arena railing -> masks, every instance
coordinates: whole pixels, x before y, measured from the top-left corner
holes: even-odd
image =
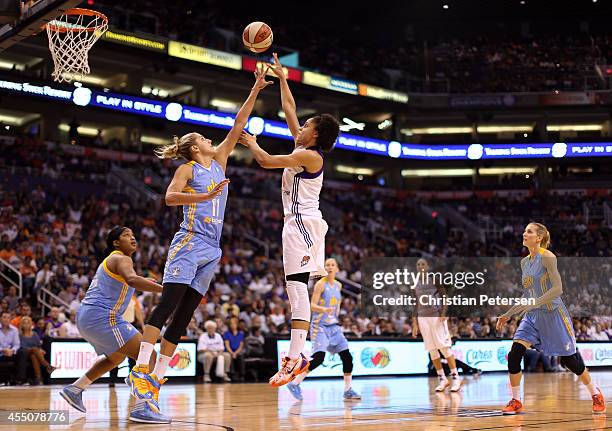
[[[71,306],[65,301],[51,291],[45,287],[43,287],[38,290],[37,295],[38,303],[41,304],[41,311],[43,315],[47,315],[48,311],[55,306],[49,303],[48,297],[54,300],[67,311]]]
[[[4,259],[0,258],[0,276],[6,280],[9,284],[15,286],[17,290],[19,297],[22,297],[22,276],[19,270],[14,266]]]

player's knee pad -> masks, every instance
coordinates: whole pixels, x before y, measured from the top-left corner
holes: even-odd
[[[308,322],[310,321],[310,302],[308,293],[307,284],[299,281],[291,280],[287,280],[287,291],[289,300],[291,307],[291,316],[292,320],[300,320]]]
[[[147,323],[161,330],[165,323],[177,306],[185,293],[190,286],[186,284],[176,283],[164,283],[162,294],[160,301],[153,311]]]
[[[184,334],[195,311],[202,299],[202,295],[194,289],[189,288],[185,293],[176,307],[172,319],[165,332],[163,338],[173,344],[178,344],[179,340]]]
[[[320,351],[314,353],[311,358],[308,370],[312,371],[323,363],[325,356],[325,352]]]
[[[430,358],[433,360],[439,359],[440,358],[440,354],[438,350],[437,349],[435,350],[429,351]]]
[[[583,360],[580,354],[577,352],[572,355],[568,356],[561,356],[560,363],[571,371],[578,376],[582,375],[586,368]]]
[[[513,374],[517,374],[522,371],[521,367],[521,363],[524,355],[526,351],[526,347],[522,344],[514,342],[508,355],[508,367],[509,373]]]
[[[353,369],[353,358],[349,350],[347,349],[340,352],[339,351],[339,355],[342,361],[343,365],[343,373],[346,374],[351,374]]]

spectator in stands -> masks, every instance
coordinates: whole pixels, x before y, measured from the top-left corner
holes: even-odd
[[[240,382],[244,381],[245,373],[244,346],[244,332],[238,329],[238,318],[232,317],[229,321],[229,329],[224,333],[223,337],[226,351],[231,355],[232,372],[235,382],[235,377]]]
[[[223,340],[220,334],[216,332],[218,326],[214,321],[210,320],[205,323],[205,331],[199,338],[197,347],[198,353],[198,361],[203,364],[204,370],[204,383],[211,383],[210,371],[213,363],[216,359],[216,375],[221,378],[224,382],[230,382],[231,380],[228,375],[231,363],[231,357],[229,353],[224,351],[225,349]]]
[[[18,302],[20,298],[17,294],[17,290],[15,286],[11,285],[8,290],[8,294],[4,296],[4,298],[8,303],[8,307],[9,311],[13,311],[17,308]]]
[[[69,306],[70,303],[78,297],[78,288],[74,284],[73,279],[70,277],[66,279],[66,284],[64,288],[59,292],[58,297]]]
[[[52,307],[48,314],[47,320],[45,318],[46,329],[46,333],[51,337],[63,337],[64,335],[63,323],[60,320],[60,309],[57,307]]]
[[[286,319],[284,312],[284,308],[279,306],[275,306],[277,307],[274,307],[273,313],[269,316],[271,321],[275,327],[279,327],[281,325],[285,323]]]
[[[84,272],[84,268],[80,265],[77,270],[77,273],[72,275],[72,279],[74,283],[74,284],[79,290],[83,290],[88,288],[89,282],[89,278]]]
[[[45,319],[41,317],[36,320],[36,324],[34,328],[34,332],[38,335],[41,340],[43,340],[48,337],[48,333],[46,320]]]
[[[20,345],[19,333],[18,329],[10,325],[11,315],[10,313],[5,311],[0,316],[0,362],[10,362],[16,365],[17,371],[17,384],[22,384],[26,378],[27,363]]]
[[[82,338],[77,327],[76,320],[76,313],[69,312],[69,320],[62,325],[62,337],[71,338]]]
[[[245,356],[249,358],[262,358],[264,355],[264,348],[265,340],[261,332],[261,327],[253,326],[249,334],[245,340]]]
[[[230,295],[229,299],[224,305],[223,303],[222,309],[223,315],[228,316],[226,317],[231,317],[233,316],[238,317],[240,313],[240,309],[236,303],[236,297],[234,294]]]
[[[192,317],[192,318],[186,330],[186,334],[181,338],[190,339],[198,339],[202,333],[203,332],[198,325],[195,317]]]
[[[602,326],[603,325],[597,324],[595,326],[595,331],[590,337],[590,339],[595,340],[600,340],[609,341],[609,338],[607,333],[603,331]]]
[[[41,348],[42,342],[37,333],[33,331],[33,324],[32,319],[28,316],[24,316],[21,320],[19,328],[19,333],[20,343],[26,359],[31,363],[35,376],[35,380],[30,384],[37,385],[43,383],[41,371],[41,365],[45,367],[46,371],[50,375],[56,368],[50,365],[44,356],[46,352]]]
[[[34,284],[35,292],[41,288],[47,288],[49,285],[54,274],[51,270],[49,262],[45,262],[42,268],[37,272],[35,282],[35,286]]]
[[[24,296],[30,295],[35,283],[35,279],[37,270],[36,263],[30,255],[26,255],[23,262],[21,262],[19,269],[22,276],[22,280],[23,284]]]
[[[69,305],[68,310],[69,313],[74,313],[76,314],[85,295],[86,291],[85,289],[81,289],[78,294],[78,297],[73,300]]]
[[[23,317],[31,317],[31,309],[30,305],[26,303],[22,303],[18,310],[17,315],[16,317],[11,320],[11,325],[17,328],[20,328],[20,322]]]

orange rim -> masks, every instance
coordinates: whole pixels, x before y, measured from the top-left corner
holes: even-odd
[[[63,33],[70,32],[93,32],[98,30],[106,26],[108,22],[108,18],[103,13],[96,11],[88,9],[80,8],[72,8],[67,10],[61,15],[72,15],[77,16],[81,15],[86,16],[94,16],[102,20],[100,24],[94,27],[89,27],[73,28],[55,25],[48,22],[45,26],[50,31]]]

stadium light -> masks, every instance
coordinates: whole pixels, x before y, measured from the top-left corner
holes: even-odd
[[[155,145],[163,145],[168,144],[168,139],[165,139],[157,137],[145,135],[141,136],[140,141],[143,143]]]
[[[369,168],[358,168],[345,165],[337,165],[335,169],[339,172],[344,173],[356,175],[363,175],[370,176],[374,174],[374,170]]]
[[[487,125],[477,126],[477,133],[494,133],[515,132],[519,133],[520,132],[533,132],[533,125]]]
[[[603,127],[601,124],[568,124],[564,125],[547,125],[545,130],[554,132],[561,131],[601,131]]]
[[[350,118],[344,117],[342,120],[347,124],[340,125],[340,130],[343,131],[349,131],[355,129],[362,131],[365,127],[365,123],[359,123],[352,120]]]
[[[79,126],[77,130],[79,134],[79,135],[90,136],[97,136],[98,132],[98,129],[90,127],[80,126]],[[67,124],[63,123],[58,126],[59,130],[66,132],[69,132],[70,128],[71,127]]]
[[[385,130],[389,128],[393,123],[390,119],[385,119],[385,120],[378,124],[378,126],[377,126],[379,130]]]
[[[210,100],[210,105],[222,111],[226,112],[230,112],[234,113],[239,111],[240,105],[237,103],[229,100],[214,98]]]
[[[466,134],[474,132],[472,127],[430,127],[428,128],[420,128],[406,129],[402,129],[402,133],[415,135],[413,134]]]
[[[510,167],[506,168],[480,168],[478,171],[479,175],[488,176],[498,175],[513,174],[534,174],[537,168],[534,167]]]
[[[475,169],[469,168],[459,168],[455,169],[408,169],[400,171],[403,177],[450,177],[471,176],[475,174]]]

